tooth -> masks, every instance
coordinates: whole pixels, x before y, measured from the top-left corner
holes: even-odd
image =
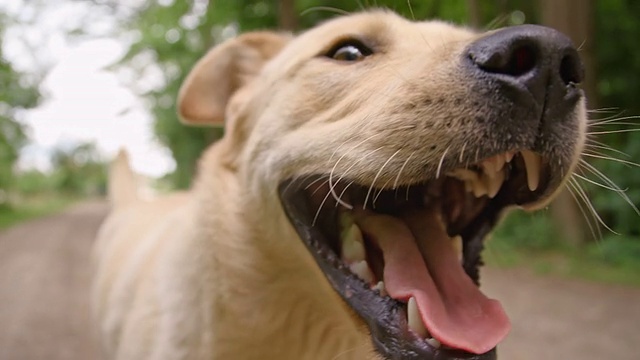
[[[366,253],[360,228],[354,223],[348,228],[342,230],[341,237],[342,242],[341,247],[341,253],[343,261],[348,264],[363,261],[366,257]]]
[[[354,222],[354,219],[352,214],[348,211],[341,211],[339,214],[339,221],[340,229],[342,230],[349,229]]]
[[[497,172],[501,171],[505,163],[505,154],[499,154],[483,161],[481,165],[484,171],[484,173],[490,177],[494,177]]]
[[[487,194],[487,189],[484,184],[482,180],[476,180],[478,181],[471,182],[471,185],[474,196],[478,198],[482,196]]]
[[[463,240],[461,236],[462,235],[457,235],[452,238],[451,237],[452,243],[452,245],[455,251],[458,256],[459,261],[462,263],[463,259]]]
[[[441,346],[441,342],[434,338],[429,338],[425,340],[428,343],[433,347],[437,349],[439,349]]]
[[[483,176],[483,181],[488,194],[489,198],[493,198],[499,191],[504,181],[505,175],[504,170],[499,170],[501,171],[496,172],[493,177],[489,177]]]
[[[381,297],[382,296],[387,296],[386,287],[385,289],[384,283],[383,281],[379,281],[376,285],[372,287],[372,290],[378,290]]]
[[[467,169],[460,168],[454,170],[449,174],[448,175],[459,179],[465,181],[472,180],[474,181],[478,179],[478,177],[477,173],[471,170]]]
[[[538,187],[540,179],[541,160],[540,156],[528,150],[521,151],[521,153],[524,160],[527,174],[527,181],[528,187],[531,191],[535,191]]]
[[[424,324],[420,316],[415,298],[411,297],[408,302],[407,310],[408,312],[408,325],[411,330],[417,334],[420,338],[425,338],[430,335]]]
[[[488,158],[490,159],[487,159],[481,163],[481,167],[483,168],[485,174],[489,175],[490,174],[494,172],[495,172],[495,167],[492,158]]]
[[[367,283],[373,283],[374,279],[373,273],[365,259],[361,261],[350,264],[349,268],[351,272],[358,276],[361,279]]]
[[[505,153],[505,162],[510,163],[514,156],[515,156],[515,152],[513,151],[509,151]]]
[[[464,185],[465,187],[465,191],[468,192],[472,192],[473,188],[472,182],[470,181],[465,181]]]

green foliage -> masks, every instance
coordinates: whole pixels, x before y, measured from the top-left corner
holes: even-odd
[[[34,196],[27,199],[23,199],[19,204],[16,204],[10,208],[0,206],[0,230],[6,229],[19,223],[44,216],[57,213],[78,199],[64,195],[50,193],[50,194]]]
[[[498,267],[528,267],[537,273],[558,276],[563,276],[601,282],[640,286],[640,261],[640,243],[637,238],[612,235],[588,244],[582,248],[572,247],[559,239],[553,222],[548,214],[542,213],[535,213],[531,214],[520,211],[514,211],[494,233],[486,244],[484,257],[487,264]]]
[[[14,165],[18,157],[19,150],[26,142],[25,130],[23,125],[15,119],[18,110],[33,107],[38,104],[39,96],[38,90],[34,85],[27,83],[24,75],[16,71],[10,63],[6,61],[2,53],[2,44],[4,24],[6,19],[0,15],[0,205],[6,205],[7,195],[14,184]]]
[[[609,112],[591,115],[597,119],[611,117],[624,119],[591,128],[597,132],[636,129],[640,129],[640,104],[637,100],[640,89],[640,50],[637,39],[640,34],[640,24],[632,14],[640,14],[640,2],[629,0],[596,1],[596,38],[594,42],[598,46],[595,53],[597,62],[599,103],[600,107],[616,109]],[[611,191],[601,188],[593,188],[589,194],[605,222],[618,232],[640,239],[640,227],[638,223],[640,218],[622,198]],[[626,194],[636,206],[640,206],[640,166],[635,167],[612,161],[601,160],[594,163],[599,170],[614,181]],[[594,148],[591,153],[601,153],[627,161],[638,163],[640,159],[640,131],[598,135],[599,141],[627,154],[626,156],[613,152]]]
[[[52,156],[52,161],[54,168],[54,172],[50,176],[49,181],[43,181],[34,172],[25,174],[29,176],[24,179],[25,181],[32,180],[31,185],[41,185],[45,187],[52,186],[57,191],[71,195],[94,195],[105,194],[106,190],[106,165],[101,159],[97,150],[93,143],[83,143],[69,148],[60,148],[55,150]],[[28,187],[24,190],[30,190]]]

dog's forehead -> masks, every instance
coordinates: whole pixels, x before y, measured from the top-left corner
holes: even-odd
[[[424,40],[436,41],[440,43],[455,42],[473,39],[477,35],[468,29],[463,27],[440,21],[412,21],[391,12],[378,10],[350,15],[332,20],[318,26],[300,35],[290,44],[290,48],[295,48],[299,53],[305,49],[316,52],[320,49],[325,49],[344,39],[355,38],[370,42],[371,45],[390,48],[400,43],[409,44],[416,42],[424,44]]]

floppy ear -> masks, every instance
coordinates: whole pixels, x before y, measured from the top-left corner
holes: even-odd
[[[252,32],[238,36],[215,47],[199,60],[190,72],[181,87],[178,97],[178,110],[180,119],[184,123],[194,125],[222,125],[224,121],[226,108],[233,94],[257,76],[264,65],[282,49],[290,39],[289,35],[270,32]]]

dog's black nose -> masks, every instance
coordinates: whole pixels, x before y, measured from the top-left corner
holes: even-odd
[[[547,27],[532,25],[523,25],[499,30],[470,44],[465,54],[474,68],[474,72],[481,78],[499,80],[513,90],[526,88],[537,101],[541,103],[548,99],[550,94],[555,98],[563,98],[574,89],[576,84],[581,83],[584,77],[583,65],[574,46],[569,38],[560,32]]]

